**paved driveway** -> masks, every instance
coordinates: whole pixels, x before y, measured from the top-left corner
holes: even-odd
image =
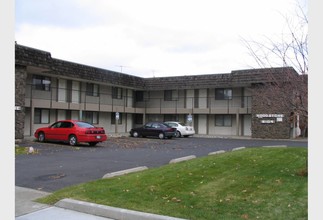
[[[72,185],[102,178],[107,173],[128,169],[140,166],[146,166],[150,168],[168,164],[171,159],[192,155],[199,157],[206,156],[211,152],[222,150],[228,151],[238,147],[253,147],[277,145],[283,145],[301,147],[307,147],[308,141],[274,140],[235,139],[215,138],[201,138],[197,137],[168,139],[162,140],[150,138],[139,138],[123,137],[115,138],[111,137],[105,142],[94,147],[90,147],[86,144],[73,147],[66,144],[54,143],[41,143],[34,141],[25,141],[19,145],[28,147],[32,146],[37,152],[33,154],[15,156],[15,181],[16,186],[24,187],[50,192]]]

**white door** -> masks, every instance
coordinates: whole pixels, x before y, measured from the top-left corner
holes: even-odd
[[[244,130],[244,134],[242,135],[247,136],[251,136],[251,115],[244,115],[243,120],[244,118],[243,126],[244,124],[243,132]]]

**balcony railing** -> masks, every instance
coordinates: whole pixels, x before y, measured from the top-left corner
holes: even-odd
[[[159,114],[234,114],[236,113],[247,114],[251,113],[251,105],[252,103],[251,96],[232,96],[231,99],[223,100],[216,100],[215,97],[177,97],[173,100],[164,100],[164,98],[149,98],[137,102],[133,96],[124,96],[120,99],[112,98],[112,93],[100,93],[96,96],[90,96],[86,95],[86,91],[76,90],[70,90],[52,87],[49,91],[37,90],[31,85],[27,85],[25,99],[25,107],[46,108],[51,108],[71,110],[103,111],[114,112]]]

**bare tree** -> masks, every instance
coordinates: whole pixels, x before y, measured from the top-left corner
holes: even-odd
[[[259,96],[263,96],[264,101],[270,97],[273,101],[270,107],[275,109],[275,104],[281,108],[292,109],[292,112],[298,114],[300,117],[299,125],[302,130],[303,136],[307,131],[308,107],[308,82],[307,78],[308,68],[308,28],[307,5],[301,5],[300,2],[296,2],[296,10],[294,16],[286,16],[282,15],[286,23],[286,31],[283,30],[281,36],[274,39],[266,35],[262,41],[249,40],[242,38],[242,41],[251,55],[254,59],[259,67],[263,68],[282,67],[291,67],[297,72],[295,75],[295,71],[285,71],[283,74],[287,76],[287,80],[279,80],[270,73],[268,75],[271,79],[271,83],[266,85],[266,89],[264,86],[255,88],[257,91],[255,93]],[[295,118],[293,117],[291,122],[295,124]]]
[[[242,41],[248,50],[250,55],[254,58],[259,67],[266,68],[266,67],[283,66],[292,66],[295,70],[301,74],[307,74],[308,70],[308,21],[307,14],[305,10],[307,7],[302,5],[298,2],[296,2],[296,10],[293,16],[287,16],[282,15],[285,21],[287,30],[282,30],[282,34],[273,39],[272,37],[264,36],[263,40],[257,41],[251,39],[249,40],[242,37]]]

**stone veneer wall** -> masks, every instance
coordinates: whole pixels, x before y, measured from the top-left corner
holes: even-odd
[[[266,100],[263,99],[263,96],[255,94],[260,92],[254,88],[252,98],[252,124],[251,126],[252,138],[257,138],[280,139],[290,139],[290,124],[289,122],[290,110],[284,109],[279,105],[274,106]],[[264,114],[273,115],[271,114],[283,115],[282,121],[277,121],[277,117],[270,117],[272,116],[261,118],[257,117],[258,114]],[[273,120],[275,123],[262,123],[261,120]],[[274,100],[272,96],[269,100]]]
[[[290,134],[289,123],[286,122],[286,113],[283,119],[283,122],[276,122],[272,124],[270,124],[260,123],[261,119],[258,118],[254,115],[252,115],[252,138],[259,138],[278,139],[288,139],[290,138]]]
[[[15,139],[23,139],[24,137],[24,129],[25,111],[25,107],[24,109],[25,103],[25,91],[26,85],[27,71],[25,66],[16,65],[15,68],[15,106],[17,107],[21,107],[21,110],[15,110]]]

